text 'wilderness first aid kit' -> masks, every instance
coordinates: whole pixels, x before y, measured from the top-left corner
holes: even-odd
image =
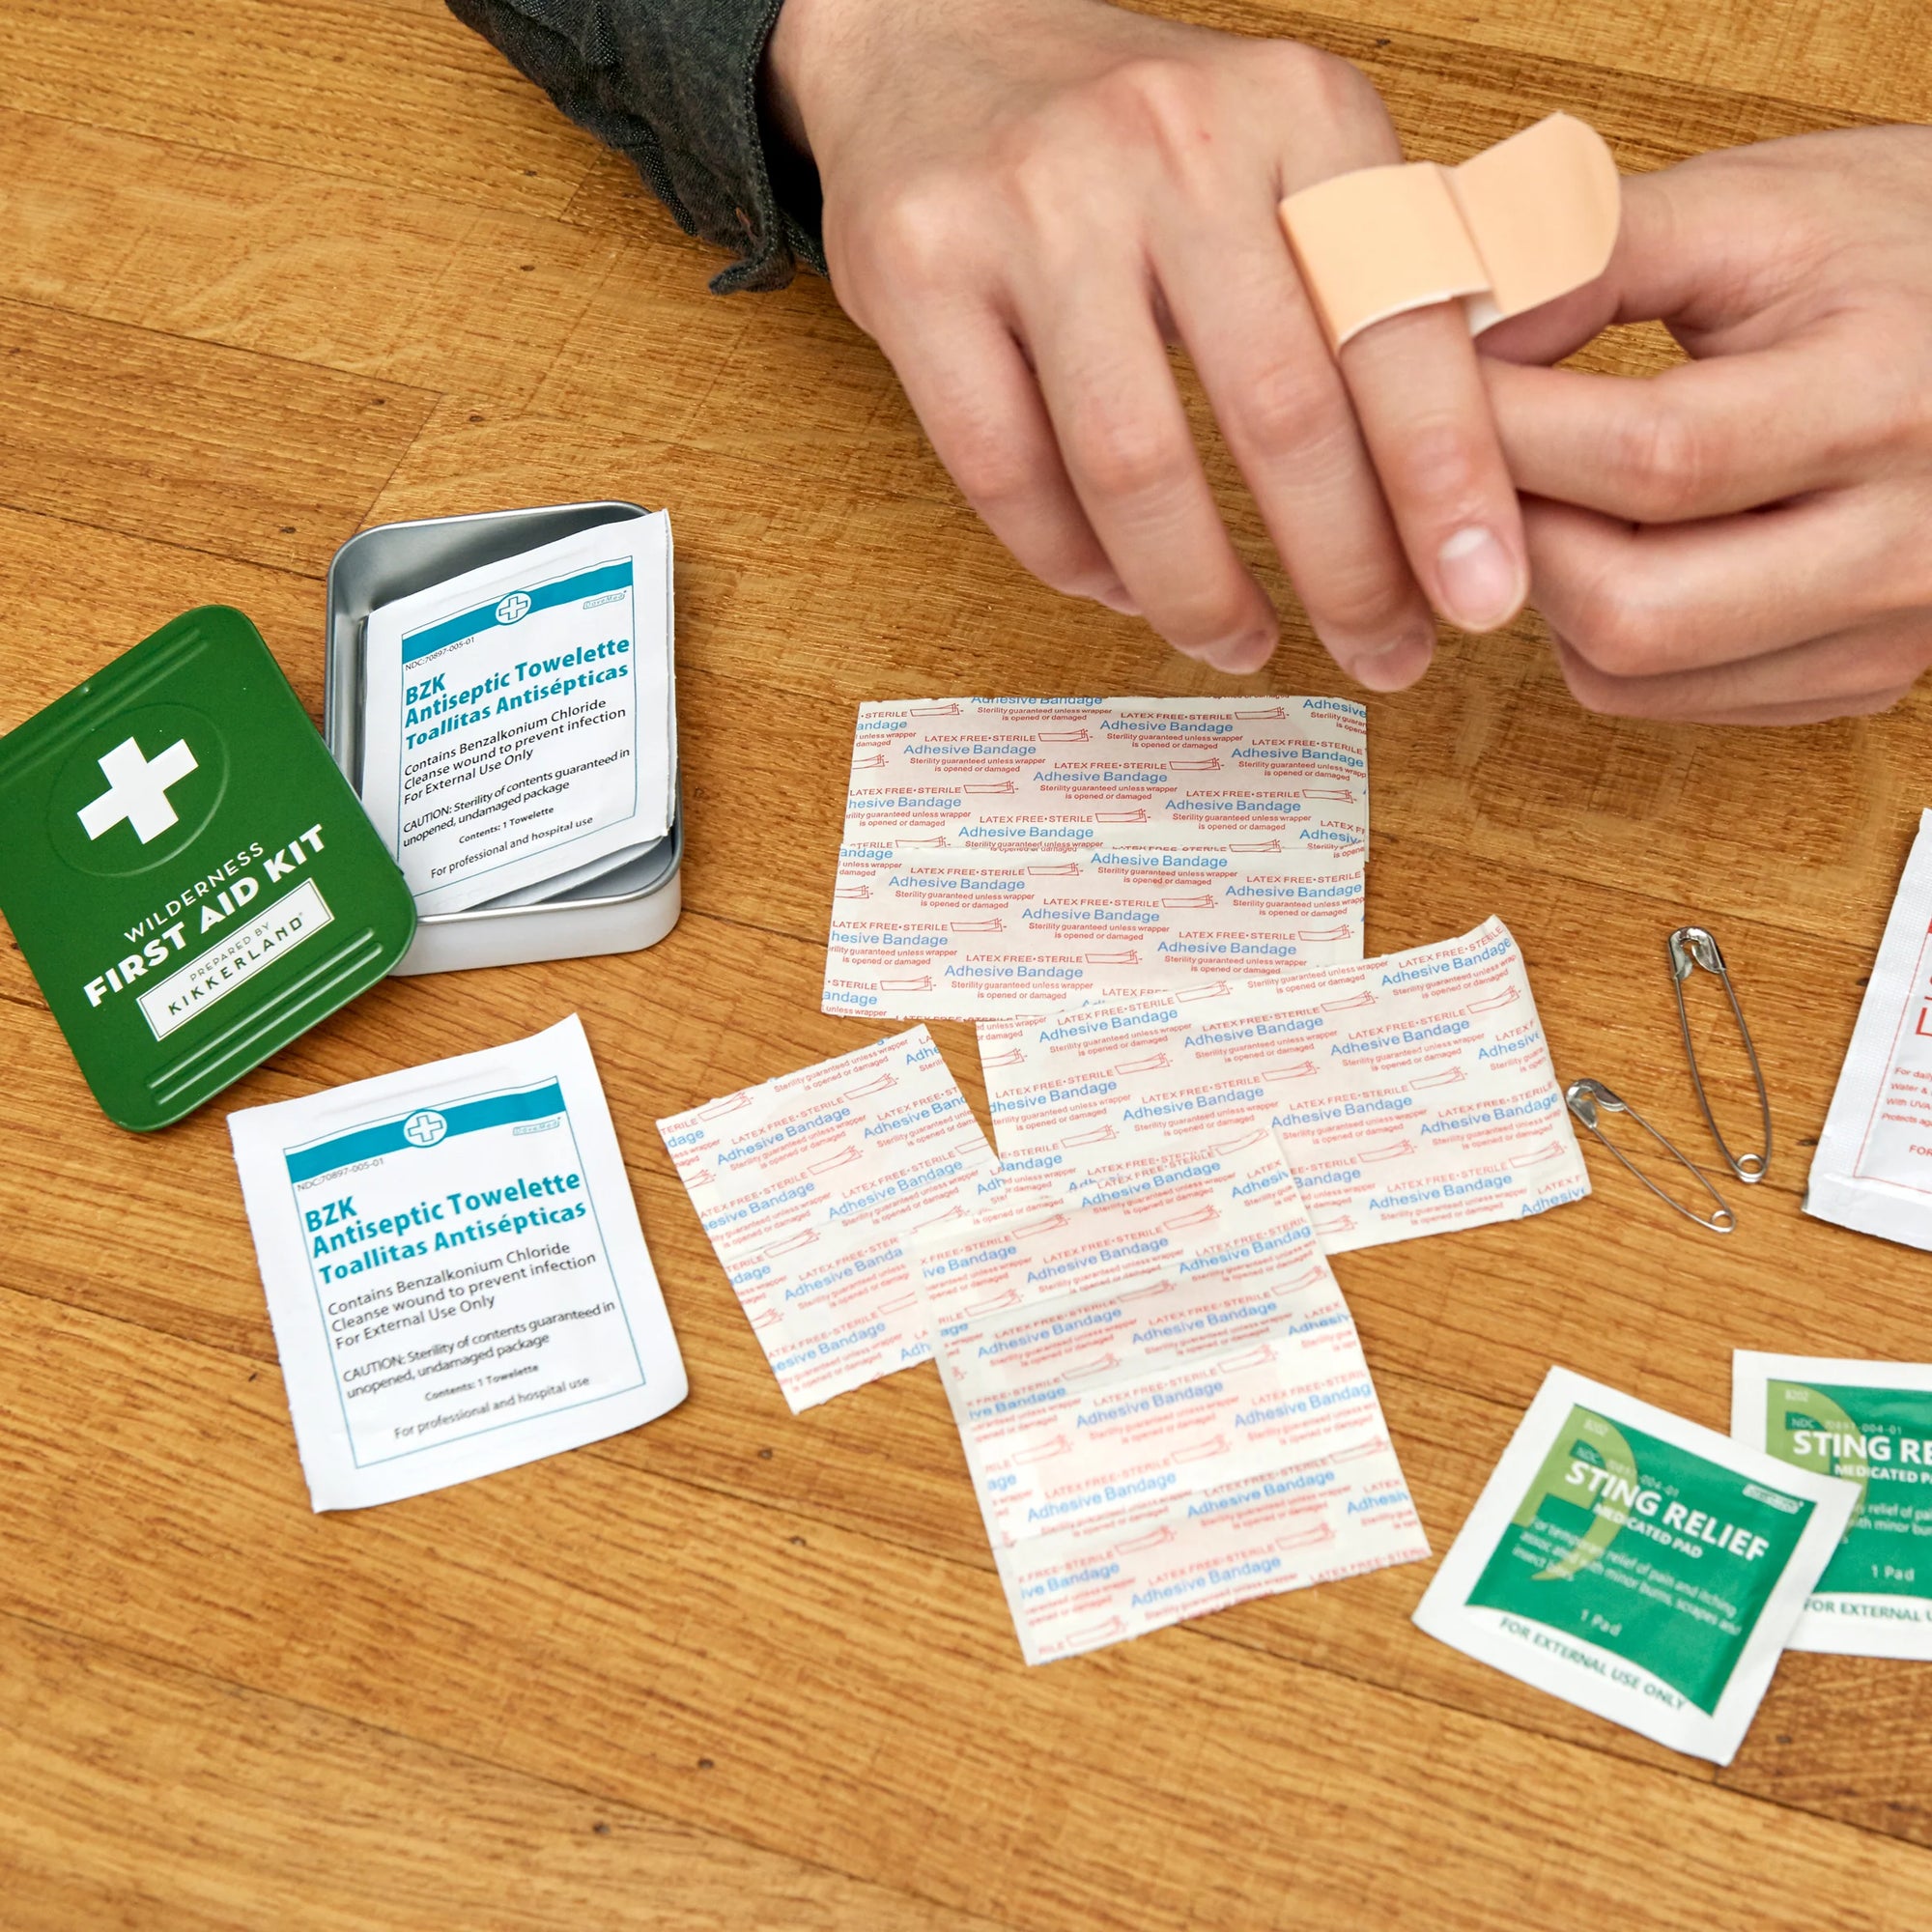
[[[624,864],[665,836],[674,815],[676,783],[671,553],[668,517],[662,513],[608,524],[382,606],[366,619],[362,801],[426,914],[457,912],[485,903],[521,904],[586,882]]]
[[[930,1348],[906,1244],[918,1229],[956,1222],[1000,1188],[997,1158],[923,1027],[659,1122],[660,1133],[794,1413],[929,1355]]]
[[[688,1387],[588,1045],[575,1015],[528,1039],[229,1116],[230,1131],[312,1503],[318,1511],[384,1503],[520,1464],[647,1423],[683,1400]]]
[[[1365,713],[1345,699],[938,699],[861,706],[828,950],[825,1010],[873,1016],[989,1018],[1234,974],[1263,979],[1361,955],[1368,804]]]
[[[1728,1765],[1739,1747],[1799,1616],[1842,1536],[1858,1498],[1856,1486],[1798,1467],[1560,1368],[1551,1369],[1413,1616],[1421,1630],[1498,1669],[1684,1752]]]
[[[1922,812],[1808,1177],[1804,1209],[1818,1218],[1923,1249],[1932,1249],[1932,810]]]
[[[1356,964],[1320,968],[1274,986],[1208,985],[1165,998],[1090,1007],[1027,1023],[982,1024],[979,1036],[997,1144],[1009,1170],[1043,1178],[1134,1155],[1219,1148],[1264,1125],[1277,1135],[1328,1254],[1522,1216],[1580,1198],[1590,1190],[1518,947],[1503,924],[1492,919],[1463,937]]]
[[[1787,1641],[1792,1649],[1880,1657],[1932,1659],[1932,1366],[1739,1351],[1734,1354],[1732,1435],[1782,1463],[1853,1484],[1857,1496],[1848,1526],[1814,1586]]]
[[[416,922],[409,891],[259,634],[242,612],[213,606],[184,614],[0,740],[0,904],[98,1101],[117,1124],[145,1131],[179,1119],[384,975],[408,947]]]

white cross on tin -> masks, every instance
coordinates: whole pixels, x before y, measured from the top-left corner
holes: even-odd
[[[166,797],[168,788],[198,768],[196,758],[184,739],[177,739],[150,763],[131,735],[97,761],[111,788],[79,810],[77,815],[92,841],[126,819],[144,845],[178,823],[178,815]]]

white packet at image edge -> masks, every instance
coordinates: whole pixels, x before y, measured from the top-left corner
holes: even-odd
[[[1794,1381],[1812,1393],[1812,1383],[1918,1395],[1928,1417],[1919,1452],[1929,1460],[1917,1465],[1891,1464],[1905,1480],[1896,1486],[1920,1492],[1918,1507],[1907,1504],[1909,1515],[1932,1521],[1932,1365],[1738,1350],[1733,1353],[1732,1435],[1786,1463],[1769,1444],[1770,1389],[1777,1382]],[[1928,1548],[1914,1558],[1910,1548],[1921,1539],[1915,1520],[1910,1536],[1890,1539],[1902,1547],[1887,1552],[1910,1559],[1912,1571],[1924,1566],[1927,1577],[1901,1578],[1919,1586],[1908,1593],[1813,1590],[1787,1639],[1787,1648],[1815,1653],[1932,1660],[1932,1526],[1922,1532]],[[1846,1545],[1858,1536],[1861,1507],[1845,1532]],[[1890,1463],[1889,1438],[1886,1455],[1864,1461]]]
[[[640,1426],[683,1402],[689,1384],[639,1224],[609,1111],[580,1020],[574,1013],[539,1035],[228,1116],[228,1124],[312,1508],[319,1511],[389,1502],[526,1463]],[[437,1208],[445,1166],[463,1186],[489,1187],[488,1142],[468,1138],[506,1127],[520,1167],[551,1154],[550,1132],[565,1131],[579,1188],[502,1188],[519,1205],[495,1227],[471,1233],[499,1202],[373,1233],[360,1217],[385,1218],[373,1191],[382,1181]],[[499,1413],[505,1419],[382,1457],[357,1457],[380,1437],[377,1420],[423,1389],[424,1417],[395,1435]],[[288,1159],[355,1135],[410,1145],[346,1151],[345,1161],[294,1180]],[[554,1220],[569,1236],[513,1230],[524,1202],[554,1198],[573,1208],[581,1195],[586,1211]],[[545,1386],[574,1355],[589,1396]],[[437,1375],[473,1371],[473,1392],[426,1387]],[[431,1280],[364,1287],[397,1267],[427,1269]],[[519,1112],[517,1096],[546,1097],[556,1087],[560,1109]],[[494,1101],[497,1115],[450,1123],[456,1109]],[[443,1343],[464,1321],[476,1324],[474,1344]],[[452,1245],[404,1254],[433,1233]],[[368,1364],[400,1359],[389,1369],[372,1386]],[[410,1161],[382,1178],[388,1156],[408,1152]],[[318,1267],[341,1268],[344,1284],[325,1283]],[[326,1180],[305,1202],[298,1186]],[[580,1311],[587,1290],[605,1300]]]
[[[1411,1618],[1423,1632],[1504,1673],[1672,1748],[1723,1765],[1733,1760],[1806,1598],[1842,1534],[1856,1498],[1856,1486],[1792,1467],[1712,1431],[1560,1367],[1550,1368]],[[1815,1505],[1738,1654],[1713,1711],[1707,1714],[1627,1656],[1523,1613],[1468,1603],[1549,1455],[1558,1430],[1578,1406],[1758,1486]],[[1523,1627],[1521,1636],[1505,1631],[1506,1620]]]
[[[1923,1041],[1917,1106],[1932,1128],[1932,1034],[1924,1029],[1924,1010],[1910,1036],[1904,1026],[1913,1001],[1932,1001],[1932,810],[1922,810],[1809,1172],[1804,1206],[1805,1213],[1840,1226],[1922,1249],[1932,1249],[1932,1153],[1908,1156],[1914,1168],[1923,1161],[1922,1184],[1915,1185],[1857,1171],[1865,1158],[1889,1080],[1902,1048]]]

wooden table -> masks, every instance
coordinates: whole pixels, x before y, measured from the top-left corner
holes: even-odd
[[[353,531],[397,518],[618,495],[674,510],[689,855],[681,927],[641,955],[384,984],[232,1090],[252,1104],[506,1039],[580,1010],[598,1058],[694,1387],[687,1405],[644,1432],[422,1499],[349,1516],[309,1514],[223,1124],[224,1101],[153,1140],[123,1135],[97,1113],[16,949],[0,968],[0,1922],[29,1927],[1162,1927],[1925,1926],[1932,1915],[1932,1669],[1793,1656],[1728,1771],[1675,1756],[1446,1651],[1408,1625],[1427,1565],[1258,1603],[1077,1662],[1022,1667],[940,1388],[920,1370],[791,1419],[653,1131],[657,1117],[863,1042],[868,1030],[818,1012],[823,940],[856,701],[915,694],[1203,693],[1228,687],[1131,624],[1025,580],[957,499],[876,355],[814,280],[769,298],[710,298],[711,269],[628,174],[428,0],[6,0],[0,45],[0,729],[189,605],[241,605],[319,713],[324,571]],[[1882,719],[1784,733],[1659,728],[1580,715],[1531,619],[1505,638],[1451,643],[1418,691],[1372,700],[1371,951],[1454,934],[1494,911],[1520,938],[1561,1068],[1630,1088],[1669,1131],[1700,1145],[1661,954],[1666,929],[1698,919],[1723,938],[1764,1052],[1781,1138],[1774,1174],[1724,1242],[1676,1225],[1604,1163],[1593,1199],[1539,1221],[1345,1257],[1340,1269],[1432,1541],[1443,1549],[1552,1359],[1723,1428],[1733,1346],[1932,1357],[1925,1258],[1800,1218],[1801,1184],[1918,807],[1932,801],[1925,696]],[[1932,110],[1932,69],[1918,1],[1607,0],[1563,9],[1535,0],[1338,0],[1331,14],[1213,0],[1202,18],[1308,37],[1361,61],[1388,94],[1413,154],[1453,160],[1558,105],[1593,118],[1634,170],[1724,143]],[[1343,691],[1297,619],[1257,690]],[[1279,594],[1252,511],[1218,462],[1232,516]],[[1644,367],[1659,346],[1640,332],[1592,352],[1605,367]],[[979,1105],[970,1030],[933,1029]]]

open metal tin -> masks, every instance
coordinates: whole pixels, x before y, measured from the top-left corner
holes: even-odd
[[[360,797],[363,738],[365,620],[376,607],[468,572],[600,526],[646,515],[637,503],[608,500],[392,524],[362,531],[340,548],[329,568],[327,598],[325,740],[339,768]],[[679,918],[683,828],[681,789],[669,833],[617,870],[536,903],[420,916],[413,940],[391,973],[402,976],[635,951],[654,945],[671,930]]]

